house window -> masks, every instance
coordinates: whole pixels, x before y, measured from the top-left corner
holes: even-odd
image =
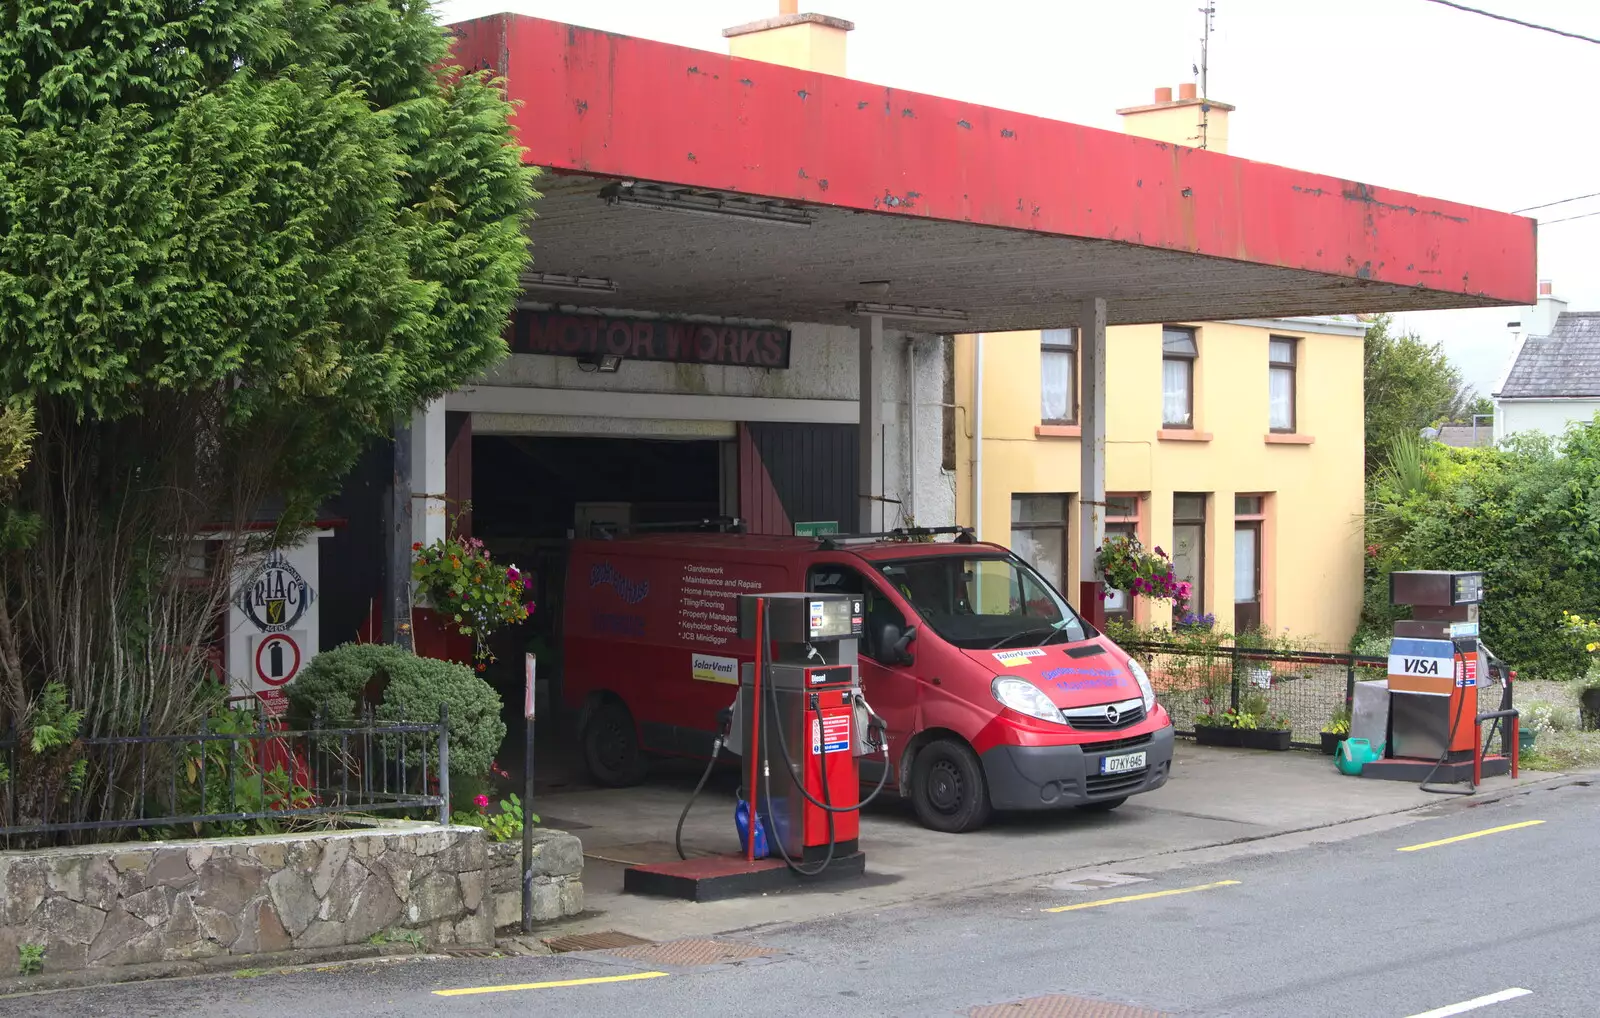
[[[1262,573],[1262,531],[1265,518],[1265,497],[1261,495],[1238,495],[1235,499],[1234,558],[1234,632],[1246,632],[1260,628],[1263,622]]]
[[[1194,370],[1198,352],[1195,329],[1165,326],[1163,330],[1163,426],[1169,428],[1194,428]]]
[[[1269,341],[1269,379],[1270,431],[1280,433],[1293,433],[1296,429],[1296,360],[1298,341],[1291,338],[1272,336]]]
[[[1076,346],[1076,329],[1044,330],[1041,334],[1041,423],[1069,425],[1077,423]]]
[[[1011,506],[1012,533],[1011,542],[1013,552],[1033,567],[1059,591],[1064,589],[1067,563],[1066,550],[1068,496],[1064,494],[1013,494]]]
[[[1178,580],[1191,584],[1191,595],[1185,610],[1203,615],[1205,608],[1205,565],[1206,495],[1178,493],[1174,497],[1174,517],[1172,558],[1174,573]]]
[[[1105,515],[1105,537],[1122,536],[1137,539],[1139,522],[1140,498],[1136,495],[1109,495],[1106,500]],[[1124,591],[1108,588],[1106,592],[1108,596],[1104,603],[1106,616],[1131,621],[1133,617],[1133,598]]]

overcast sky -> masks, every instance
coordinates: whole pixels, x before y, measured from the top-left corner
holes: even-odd
[[[1600,191],[1599,46],[1488,19],[1422,0],[1217,0],[1209,70],[1210,95],[1237,106],[1230,125],[1230,153],[1508,212]],[[820,0],[800,8],[850,19],[849,74],[861,80],[1119,131],[1115,108],[1150,102],[1154,87],[1193,80],[1191,66],[1199,61],[1202,0],[986,0],[980,3],[934,0]],[[777,0],[442,0],[437,7],[445,22],[510,11],[726,53],[720,29],[777,13]],[[1403,325],[1443,344],[1469,383],[1488,393],[1505,365],[1515,308],[1404,314]],[[1600,215],[1540,227],[1539,272],[1575,310],[1600,310]],[[1469,5],[1600,38],[1598,0],[1464,0]],[[1543,222],[1600,210],[1600,197],[1531,212]]]

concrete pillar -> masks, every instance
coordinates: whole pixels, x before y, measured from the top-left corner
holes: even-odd
[[[1106,448],[1106,304],[1105,298],[1086,298],[1081,305],[1079,316],[1079,343],[1081,371],[1080,421],[1081,427],[1080,456],[1081,462],[1079,539],[1080,590],[1079,609],[1092,626],[1101,627],[1104,623],[1103,580],[1096,566],[1096,555],[1104,539]]]
[[[884,345],[882,317],[875,315],[861,318],[857,326],[860,340],[858,357],[859,369],[858,487],[859,507],[857,525],[859,532],[880,532],[884,530],[883,475],[883,403]]]
[[[412,422],[412,475],[415,488],[413,495],[413,541],[429,545],[447,535],[449,507],[446,500],[448,451],[445,404],[442,398],[413,413]]]

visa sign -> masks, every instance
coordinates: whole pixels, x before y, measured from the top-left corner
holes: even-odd
[[[1388,674],[1399,676],[1452,676],[1454,669],[1454,648],[1449,640],[1406,639],[1397,638],[1392,641],[1388,663]]]

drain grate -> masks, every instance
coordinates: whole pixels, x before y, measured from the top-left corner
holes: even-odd
[[[490,948],[446,947],[439,949],[440,953],[448,957],[459,958],[483,958],[498,957],[502,953],[498,947]]]
[[[619,931],[611,930],[593,933],[569,935],[551,938],[544,941],[553,953],[564,953],[634,947],[641,945],[651,945],[652,941]]]
[[[969,1018],[1167,1018],[1165,1013],[1107,1001],[1061,995],[1046,995],[1001,1004],[979,1007],[968,1012]]]
[[[622,948],[610,951],[611,954],[652,965],[684,967],[703,966],[772,956],[781,953],[775,949],[704,939],[686,939],[664,943]]]

